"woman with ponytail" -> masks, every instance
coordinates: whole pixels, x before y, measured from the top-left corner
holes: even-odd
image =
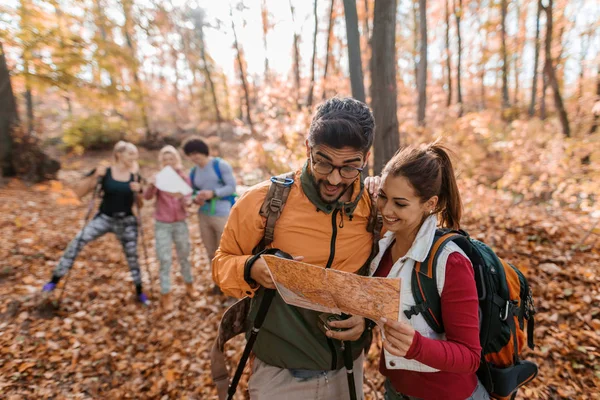
[[[387,377],[385,400],[408,399],[443,399],[447,400],[490,399],[476,375],[480,360],[478,297],[471,263],[457,245],[451,242],[440,251],[437,263],[437,286],[441,296],[442,320],[446,332],[439,334],[431,329],[421,314],[408,316],[404,313],[415,306],[411,288],[412,273],[415,263],[424,261],[430,252],[437,226],[459,230],[462,210],[461,200],[448,151],[437,142],[427,145],[406,147],[398,152],[385,166],[377,196],[377,204],[387,232],[379,243],[379,253],[372,262],[370,273],[375,277],[401,278],[401,294],[398,321],[380,320],[379,324],[382,329],[383,349],[380,360],[380,372]]]
[[[114,233],[122,244],[135,288],[137,300],[145,305],[149,305],[149,300],[142,290],[142,282],[137,250],[138,224],[132,209],[135,201],[142,203],[140,178],[138,172],[138,150],[134,144],[124,141],[118,141],[113,150],[113,161],[110,167],[99,166],[90,175],[89,184],[79,192],[82,196],[94,190],[97,184],[101,186],[102,200],[98,213],[77,235],[70,243],[54,270],[52,276],[51,281],[44,285],[43,292],[50,292],[54,290],[60,280],[72,267],[76,257],[86,244],[110,232]]]

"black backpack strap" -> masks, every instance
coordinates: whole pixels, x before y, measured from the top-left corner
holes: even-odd
[[[437,263],[441,250],[451,241],[458,241],[465,238],[461,232],[457,231],[451,231],[438,229],[435,234],[432,247],[426,259],[422,262],[416,262],[412,272],[411,281],[411,286],[414,299],[416,304],[409,309],[404,311],[405,315],[409,319],[414,315],[422,314],[428,325],[437,333],[444,333],[444,328],[441,313],[441,298],[437,288]]]
[[[292,186],[294,182],[295,172],[290,172],[277,176],[271,177],[271,185],[259,212],[261,216],[266,218],[265,228],[263,238],[253,251],[254,255],[264,249],[271,244],[274,239],[274,231],[276,223],[282,212]]]

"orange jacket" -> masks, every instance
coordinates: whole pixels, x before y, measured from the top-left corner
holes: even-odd
[[[371,203],[367,191],[362,189],[362,185],[358,179],[354,185],[352,202],[357,201],[356,208],[320,202],[314,193],[309,197],[304,189],[310,190],[309,185],[303,185],[301,181],[302,171],[297,171],[289,196],[275,227],[274,240],[269,247],[278,248],[294,256],[304,256],[303,262],[325,267],[332,256],[331,268],[349,272],[357,272],[367,261],[372,249],[372,233],[366,231],[371,211]],[[232,209],[218,249],[212,263],[214,281],[228,295],[237,297],[254,296],[255,290],[244,279],[244,267],[254,248],[262,238],[266,219],[260,216],[259,212],[270,186],[270,181],[266,181],[251,188],[238,200]],[[357,194],[362,197],[356,199]]]

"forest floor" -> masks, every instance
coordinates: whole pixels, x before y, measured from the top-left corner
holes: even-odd
[[[193,245],[192,256],[196,287],[200,294],[196,301],[185,300],[182,279],[175,264],[173,269],[175,306],[172,312],[164,313],[158,307],[158,264],[154,252],[152,204],[143,208],[142,217],[148,260],[141,259],[146,288],[150,286],[146,268],[151,269],[153,305],[145,309],[135,302],[126,261],[116,238],[108,235],[88,245],[75,263],[59,309],[40,307],[40,291],[65,248],[81,227],[87,207],[75,199],[67,188],[77,178],[79,172],[108,156],[104,153],[65,162],[58,181],[32,186],[15,179],[0,189],[0,390],[3,399],[214,399],[217,395],[210,378],[209,354],[227,298],[209,294],[212,284],[210,268],[199,236],[197,219],[188,217]],[[460,180],[465,208],[463,225],[473,236],[483,240],[526,274],[533,290],[537,308],[535,336],[536,348],[526,355],[540,366],[539,377],[519,392],[519,399],[600,399],[600,256],[597,221],[585,213],[523,201],[515,202],[511,196],[466,178]],[[366,360],[365,394],[367,399],[383,399],[383,379],[377,370],[380,345],[376,339]],[[239,339],[226,346],[231,368],[236,365],[244,342]],[[142,152],[142,173],[156,172],[155,152]],[[239,390],[240,398],[244,398],[244,390]],[[237,157],[234,152],[224,157]]]

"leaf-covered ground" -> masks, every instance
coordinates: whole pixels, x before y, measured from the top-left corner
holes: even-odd
[[[216,399],[209,372],[209,354],[226,298],[209,294],[212,283],[208,264],[199,236],[196,219],[189,218],[193,248],[194,273],[200,297],[194,301],[184,299],[183,283],[175,265],[173,270],[175,305],[173,312],[163,313],[157,306],[157,262],[154,255],[151,205],[143,210],[143,224],[149,259],[143,264],[146,288],[149,282],[145,267],[149,265],[153,280],[154,304],[148,310],[135,303],[128,269],[119,244],[115,238],[108,235],[86,246],[72,269],[59,309],[38,306],[41,300],[39,292],[67,244],[81,227],[86,207],[73,199],[61,182],[29,187],[18,181],[11,181],[0,193],[0,391],[2,399]],[[475,237],[482,238],[527,275],[533,288],[537,307],[535,339],[538,347],[528,355],[540,365],[539,377],[519,393],[521,399],[600,399],[600,271],[597,222],[587,215],[522,202],[515,205],[509,196],[464,179],[462,186],[465,203],[464,225]],[[367,361],[365,391],[367,399],[383,399],[382,378],[377,371],[379,344],[372,346]],[[241,340],[227,347],[232,366],[238,360],[243,344]]]

